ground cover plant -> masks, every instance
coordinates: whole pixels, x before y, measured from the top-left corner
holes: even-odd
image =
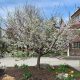
[[[49,71],[55,73],[55,80],[79,80],[80,78],[80,72],[71,67],[67,65],[60,65],[58,66],[54,66],[53,68],[49,67],[48,68]]]

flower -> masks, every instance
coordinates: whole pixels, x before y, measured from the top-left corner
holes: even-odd
[[[70,76],[73,77],[73,75]]]
[[[64,76],[65,77],[67,78],[68,77],[68,73],[65,73]]]
[[[69,72],[72,73],[74,73],[74,71]]]

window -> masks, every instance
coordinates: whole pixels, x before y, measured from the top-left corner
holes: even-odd
[[[79,16],[76,16],[76,20],[79,20]]]
[[[74,48],[80,48],[80,42],[74,42]]]
[[[80,19],[80,15],[77,15],[74,19],[74,20],[79,21]]]

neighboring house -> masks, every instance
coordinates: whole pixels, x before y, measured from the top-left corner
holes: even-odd
[[[71,17],[71,21],[70,19],[69,24],[70,27],[68,29],[68,37],[70,38],[69,43],[67,54],[67,56],[80,56],[80,8],[77,8],[79,9],[75,12],[74,13]]]

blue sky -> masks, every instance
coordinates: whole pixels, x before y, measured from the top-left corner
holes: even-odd
[[[43,17],[44,16],[48,18],[52,17],[51,16],[51,15],[55,15],[56,13],[57,16],[61,16],[62,17],[66,20],[68,20],[69,14],[70,13],[71,14],[75,11],[77,7],[80,7],[79,4],[80,6],[80,0],[0,0],[0,16],[3,16],[1,17],[6,18],[6,16],[7,10],[12,12],[12,10],[13,12],[15,7],[26,5],[25,4],[27,3],[33,5],[34,5],[40,9],[41,13],[44,13]]]

